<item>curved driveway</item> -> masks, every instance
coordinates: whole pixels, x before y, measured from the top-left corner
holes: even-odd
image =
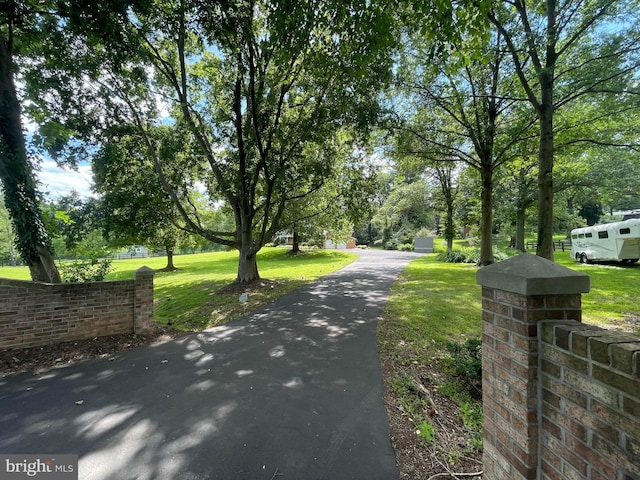
[[[36,376],[26,374],[0,379],[0,453],[76,454],[80,455],[79,479],[96,480],[142,479],[146,480],[197,479],[298,480],[331,479],[394,480],[399,475],[390,441],[375,334],[376,324],[394,279],[417,254],[400,252],[362,251],[358,261],[247,316],[220,327],[155,346],[132,349],[112,359],[91,360]]]

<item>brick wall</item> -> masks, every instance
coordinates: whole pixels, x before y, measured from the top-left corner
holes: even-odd
[[[640,479],[640,337],[597,328],[576,322],[561,324],[557,322],[542,322],[540,339],[542,408],[541,465],[543,479],[574,478],[613,480]]]
[[[581,294],[590,290],[588,277],[533,255],[525,254],[478,270],[478,283],[482,284],[483,326],[484,478],[489,480],[548,479],[625,480],[640,479],[640,338],[596,328],[581,323]]]
[[[153,317],[153,270],[144,267],[136,272],[134,280],[102,282],[51,284],[6,279],[0,278],[0,349],[24,348],[113,334],[136,332],[143,333],[152,327]]]

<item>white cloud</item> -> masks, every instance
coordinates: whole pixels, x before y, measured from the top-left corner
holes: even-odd
[[[73,191],[79,192],[80,196],[85,198],[96,195],[90,190],[93,185],[91,166],[88,164],[78,166],[77,171],[67,168],[58,167],[55,162],[44,158],[36,175],[40,183],[39,190],[49,198],[53,199],[69,194]]]

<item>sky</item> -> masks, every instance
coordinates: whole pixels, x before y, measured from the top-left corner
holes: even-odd
[[[91,196],[95,196],[91,190],[92,184],[92,177],[91,166],[88,164],[78,166],[77,172],[71,169],[58,167],[54,161],[49,159],[43,159],[36,174],[40,184],[38,188],[41,193],[51,200],[70,194],[74,190],[79,193],[81,197],[85,198]]]

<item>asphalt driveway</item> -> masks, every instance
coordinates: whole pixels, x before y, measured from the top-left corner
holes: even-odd
[[[80,480],[146,479],[305,480],[332,479],[394,480],[399,475],[390,441],[375,335],[376,324],[393,281],[410,260],[420,256],[412,253],[363,251],[359,260],[342,270],[294,292],[252,314],[222,326],[156,346],[142,347],[124,352],[116,358],[87,361],[39,375],[23,374],[0,379],[0,453],[78,454]]]

